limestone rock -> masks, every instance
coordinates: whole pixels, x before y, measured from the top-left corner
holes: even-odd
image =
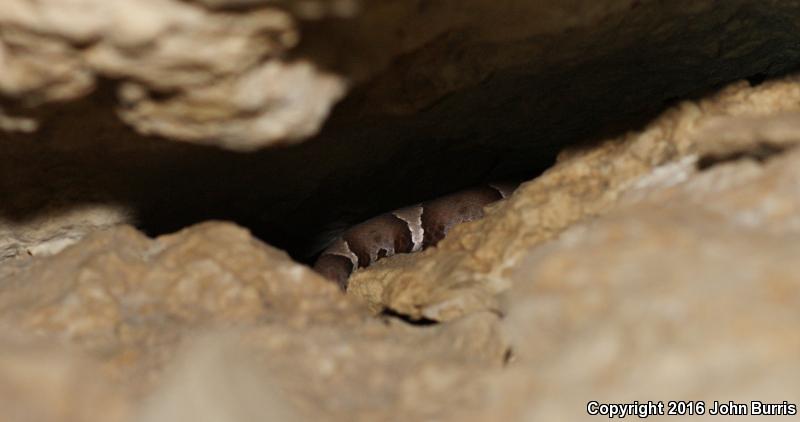
[[[249,0],[7,0],[0,12],[0,174],[3,179],[41,178],[35,192],[28,186],[0,191],[0,219],[23,201],[26,215],[39,213],[53,195],[64,208],[87,205],[83,196],[61,204],[63,174],[51,176],[51,165],[65,166],[72,186],[92,186],[89,202],[119,205],[132,217],[119,222],[136,224],[150,234],[163,234],[206,219],[235,220],[246,226],[260,225],[273,243],[299,256],[303,247],[332,225],[349,223],[494,178],[534,175],[548,166],[562,147],[647,121],[670,103],[743,78],[758,81],[798,67],[798,5],[792,1],[772,1],[769,8],[755,0],[665,2],[633,0],[504,2],[477,0],[411,2],[336,0],[269,1]],[[238,151],[268,150],[255,154],[230,154],[215,147]],[[197,196],[196,185],[220,185]],[[139,221],[131,210],[146,214]]]
[[[394,311],[409,309],[444,322],[430,326],[409,325],[394,318],[374,317],[326,281],[232,224],[211,222],[151,240],[127,226],[94,233],[58,253],[6,261],[0,271],[0,324],[73,344],[89,362],[79,373],[108,375],[121,421],[136,417],[155,422],[209,417],[250,420],[269,415],[287,420],[370,420],[390,418],[482,421],[581,418],[588,400],[672,399],[687,396],[707,400],[784,400],[780,395],[797,387],[795,300],[800,204],[797,139],[793,113],[740,119],[761,102],[797,84],[791,78],[753,88],[739,84],[709,99],[680,105],[640,132],[566,155],[552,171],[524,185],[510,201],[493,206],[485,220],[461,226],[440,246],[421,254],[394,257],[357,274],[351,296],[363,291],[380,300],[400,298]],[[733,136],[720,132],[718,120],[725,114],[750,124]],[[746,90],[752,107],[714,108]],[[442,282],[427,289],[413,278],[418,270]],[[781,147],[767,155],[749,153],[765,143]],[[11,377],[11,391],[27,391],[23,380]],[[59,351],[48,358],[31,355],[37,361],[62,362]],[[514,251],[491,249],[505,241]],[[14,369],[21,366],[15,357],[6,359]],[[450,277],[472,277],[449,285]],[[398,284],[381,284],[396,274]],[[719,151],[737,153],[718,160]],[[94,397],[91,389],[73,393]]]
[[[508,326],[519,365],[517,371],[530,377],[524,380],[511,376],[498,384],[516,403],[519,418],[558,420],[579,420],[590,400],[619,402],[680,399],[705,400],[709,408],[714,400],[744,402],[756,400],[772,403],[792,402],[785,392],[797,390],[800,367],[793,357],[800,347],[800,335],[796,333],[799,279],[793,265],[800,257],[798,246],[800,151],[794,150],[760,165],[748,158],[718,165],[644,199],[640,199],[604,217],[567,230],[556,241],[532,251],[512,276],[514,286],[508,293]]]
[[[199,409],[181,407],[195,399],[207,403],[203,415],[243,420],[264,414],[330,420],[372,420],[384,411],[414,419],[448,414],[451,407],[474,409],[484,383],[467,385],[472,377],[481,377],[501,366],[509,349],[496,314],[478,313],[446,325],[418,328],[390,319],[376,319],[340,293],[338,288],[280,252],[252,238],[247,231],[227,223],[206,223],[152,241],[128,226],[95,233],[55,255],[7,261],[0,273],[0,327],[12,327],[74,344],[99,365],[120,387],[131,406],[143,409],[145,420],[155,421],[195,417]],[[247,397],[268,393],[289,398],[265,402]],[[422,397],[447,395],[447,399],[420,406]]]
[[[167,372],[163,385],[146,400],[140,420],[146,422],[233,421],[250,422],[267,420],[284,421],[301,421],[300,416],[292,411],[268,372],[259,367],[252,357],[236,347],[237,339],[234,335],[217,333],[190,342],[176,358],[176,365]]]
[[[13,275],[12,283],[4,285],[0,297],[0,310],[8,324],[32,330],[53,332],[92,343],[138,342],[137,334],[148,334],[147,324],[163,328],[170,324],[196,324],[202,321],[253,321],[270,311],[282,313],[300,309],[321,319],[325,309],[332,313],[343,302],[335,289],[310,270],[291,262],[285,254],[255,240],[245,230],[231,225],[209,223],[152,241],[128,226],[96,233],[52,258],[34,260],[23,273]]]
[[[11,422],[39,421],[44,422],[88,422],[95,421],[122,422],[131,420],[133,408],[123,389],[113,383],[98,364],[81,356],[67,345],[32,338],[28,335],[4,331],[0,337],[0,406],[3,420]]]
[[[287,63],[277,59],[298,42],[297,28],[291,16],[279,9],[267,8],[244,14],[210,11],[178,0],[112,1],[77,0],[36,2],[9,0],[0,12],[0,27],[9,29],[0,38],[0,93],[31,103],[69,100],[87,95],[101,77],[126,81],[119,86],[120,116],[143,134],[155,134],[176,139],[209,143],[239,150],[250,150],[277,142],[285,143],[305,138],[316,132],[332,105],[343,93],[343,79],[319,70],[308,62]]]
[[[800,232],[800,77],[769,78],[799,65],[797,1],[660,1],[639,0],[503,2],[476,0],[410,2],[330,0],[5,0],[0,12],[0,414],[10,419],[144,421],[205,420],[416,420],[467,421],[584,419],[587,400],[795,400],[785,394],[798,389],[798,236]],[[538,173],[557,152],[554,166],[524,184],[509,200],[488,207],[485,219],[456,227],[439,246],[416,255],[393,256],[354,274],[347,295],[278,248],[302,258],[301,247],[327,228],[497,176]],[[332,107],[347,91],[348,96],[328,119]],[[255,149],[290,144],[292,148]]]
[[[54,206],[39,215],[29,218],[22,222],[12,219],[0,219],[0,260],[22,255],[41,256],[51,255],[59,252],[68,246],[78,241],[88,234],[133,221],[129,211],[123,207],[109,205],[89,205],[67,210],[60,210]]]
[[[736,120],[756,116],[766,107],[781,113],[800,112],[795,77],[754,87],[744,84],[734,84],[714,96],[695,102],[685,102],[666,112],[640,132],[631,133],[619,140],[609,140],[592,149],[564,153],[557,164],[540,177],[521,186],[509,200],[491,207],[485,219],[459,226],[437,247],[411,259],[387,259],[365,271],[356,272],[351,280],[351,293],[367,301],[372,309],[389,308],[411,317],[445,320],[479,309],[497,309],[499,305],[493,295],[511,286],[509,269],[514,268],[530,247],[551,239],[573,224],[602,215],[615,208],[623,195],[631,196],[641,186],[656,185],[656,179],[671,171],[678,172],[678,181],[695,173],[695,163],[699,156],[711,156],[724,144],[729,150],[735,145],[757,145],[765,139],[778,145],[791,145],[797,138],[795,115],[784,115],[775,121],[766,118],[746,120],[750,132],[735,130],[737,142],[725,140],[731,137],[715,130],[723,119]],[[669,186],[668,181],[661,181],[660,186]],[[769,126],[774,134],[763,132]]]

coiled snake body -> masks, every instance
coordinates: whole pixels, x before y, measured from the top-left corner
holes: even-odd
[[[346,289],[349,277],[356,268],[368,266],[380,259],[399,253],[417,252],[430,246],[434,246],[457,224],[482,218],[484,214],[483,208],[489,204],[508,197],[518,185],[510,183],[493,183],[454,193],[377,216],[347,229],[320,254],[313,267],[320,274],[339,285],[342,289]]]

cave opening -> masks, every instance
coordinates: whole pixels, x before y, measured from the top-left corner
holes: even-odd
[[[258,238],[289,253],[297,261],[310,264],[332,233],[385,212],[480,184],[505,180],[528,181],[552,166],[560,150],[569,145],[588,145],[641,126],[677,98],[686,98],[692,90],[664,92],[662,101],[631,96],[648,80],[620,85],[613,97],[594,98],[594,89],[607,91],[617,77],[612,68],[601,64],[583,66],[545,78],[497,77],[413,115],[385,117],[366,114],[360,108],[358,91],[338,105],[320,134],[301,145],[266,149],[248,153],[142,136],[123,124],[115,114],[116,88],[114,81],[104,81],[93,95],[74,102],[50,106],[39,112],[44,125],[28,139],[21,135],[6,135],[3,147],[7,157],[26,166],[5,167],[7,200],[0,211],[7,218],[23,221],[39,212],[91,203],[113,203],[132,210],[132,223],[150,237],[165,234],[208,220],[229,220],[247,228]],[[589,86],[576,86],[573,81],[584,81],[603,74],[612,79]],[[566,100],[562,91],[572,90],[576,98]]]
[[[607,48],[604,55],[586,54],[581,61],[526,61],[492,74],[423,106],[405,104],[417,94],[413,81],[395,81],[410,92],[397,91],[401,98],[376,106],[375,92],[395,80],[399,71],[413,74],[419,64],[414,57],[399,57],[389,70],[357,85],[333,110],[319,134],[299,145],[269,148],[254,152],[235,152],[209,146],[143,136],[121,121],[116,113],[118,81],[102,80],[91,95],[68,103],[57,103],[37,108],[33,116],[43,124],[32,134],[2,133],[0,142],[5,162],[2,167],[0,215],[12,221],[24,221],[59,208],[68,209],[84,204],[117,204],[132,211],[131,222],[149,236],[163,235],[206,220],[230,220],[248,228],[258,238],[289,253],[297,261],[310,263],[326,234],[397,208],[484,183],[505,180],[529,180],[553,165],[559,152],[567,147],[593,144],[639,128],[677,101],[696,97],[745,76],[752,86],[796,68],[779,57],[768,63],[755,63],[752,70],[729,66],[709,74],[706,69],[717,60],[689,45],[680,45],[669,39],[654,39],[644,43]],[[578,54],[600,48],[590,33],[574,33],[571,46]],[[489,46],[501,53],[516,51],[512,44]],[[434,49],[453,40],[445,37],[427,47]],[[7,111],[15,112],[13,105],[3,104]]]

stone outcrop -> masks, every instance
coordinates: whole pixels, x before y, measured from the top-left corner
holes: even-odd
[[[792,1],[761,2],[752,0],[656,2],[643,0],[498,2],[484,0],[413,2],[334,0],[275,1],[95,0],[8,1],[0,14],[0,120],[4,163],[23,159],[26,166],[2,166],[2,178],[26,187],[0,186],[0,195],[11,203],[28,202],[23,213],[60,217],[43,204],[55,196],[60,208],[113,203],[127,212],[119,221],[135,224],[151,234],[163,234],[206,219],[230,219],[252,228],[256,234],[300,257],[322,231],[492,179],[530,178],[547,168],[564,145],[612,136],[648,121],[674,101],[744,78],[756,81],[797,68],[798,6]],[[0,216],[22,224],[4,203]],[[72,192],[79,185],[90,192]],[[218,148],[252,153],[227,153]],[[197,195],[198,184],[208,189]]]
[[[0,16],[0,25],[10,29],[4,33],[0,56],[4,71],[0,77],[0,92],[30,102],[62,101],[87,95],[102,77],[121,80],[118,89],[120,117],[140,132],[199,142],[208,142],[238,150],[253,149],[276,142],[302,139],[316,132],[333,104],[343,93],[343,79],[319,71],[307,62],[290,63],[278,59],[299,41],[293,18],[283,11],[266,9],[244,14],[212,12],[175,0],[149,0],[140,2],[75,0],[32,3],[14,0],[6,4]]]
[[[24,414],[34,407],[28,396],[40,382],[49,386],[41,400],[54,403],[70,391],[70,407],[44,407],[41,420],[80,420],[99,401],[113,420],[251,420],[269,417],[285,420],[369,420],[388,418],[463,420],[580,419],[589,400],[668,400],[688,393],[693,399],[783,402],[785,392],[797,388],[795,299],[798,225],[800,112],[793,94],[799,82],[790,78],[753,87],[738,83],[706,99],[681,103],[639,131],[580,150],[564,151],[557,165],[542,176],[526,183],[511,199],[490,208],[486,219],[460,226],[437,247],[419,254],[394,256],[356,274],[348,296],[287,255],[253,238],[246,230],[227,223],[210,222],[152,240],[125,226],[99,231],[53,255],[21,257],[4,262],[0,276],[0,322],[7,337],[0,362],[12,411]],[[411,325],[391,315],[402,315],[437,325]]]
[[[563,153],[558,163],[541,176],[522,186],[510,200],[492,207],[487,218],[460,226],[435,249],[416,256],[392,260],[355,275],[351,282],[352,293],[365,299],[374,309],[389,308],[412,317],[442,320],[456,318],[475,309],[500,310],[495,295],[511,286],[511,268],[516,268],[528,249],[554,237],[573,224],[595,218],[615,208],[621,197],[640,195],[645,186],[665,186],[682,181],[699,172],[699,163],[727,157],[739,158],[762,157],[764,148],[775,154],[797,142],[800,91],[794,78],[751,87],[745,83],[735,84],[706,99],[685,102],[665,112],[641,131],[602,143],[591,149]],[[766,108],[778,115],[769,118],[762,115]]]
[[[778,75],[797,66],[798,5],[792,1],[625,1],[455,2],[200,0],[7,0],[0,12],[0,413],[10,421],[372,421],[376,420],[511,421],[584,419],[588,400],[613,402],[687,400],[791,403],[800,377],[798,319],[800,198],[800,76]],[[421,253],[392,256],[354,274],[345,295],[301,262],[315,237],[346,223],[473,183],[508,176],[527,180],[509,199],[489,206],[486,218],[455,227],[440,244]]]

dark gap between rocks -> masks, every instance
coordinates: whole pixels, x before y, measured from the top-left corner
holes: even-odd
[[[406,315],[398,312],[392,309],[387,308],[383,310],[380,314],[381,317],[386,318],[397,319],[414,326],[428,326],[435,325],[439,323],[438,321],[426,318],[417,319],[413,319]]]
[[[241,154],[210,147],[139,136],[117,119],[114,113],[115,82],[105,81],[94,95],[76,102],[48,107],[38,112],[44,126],[29,139],[21,135],[4,135],[0,142],[6,160],[26,166],[6,167],[4,197],[11,199],[0,204],[0,212],[6,218],[22,221],[40,212],[92,203],[118,204],[133,210],[135,226],[150,236],[163,235],[206,220],[230,220],[250,229],[256,237],[289,253],[296,260],[310,264],[319,235],[354,224],[378,214],[482,183],[511,179],[530,180],[552,165],[561,147],[588,138],[570,130],[561,137],[556,127],[540,128],[539,133],[547,133],[545,146],[523,142],[537,132],[529,125],[518,128],[518,134],[502,120],[487,120],[473,133],[430,133],[419,128],[430,125],[430,112],[421,114],[419,123],[412,118],[368,123],[360,128],[336,127],[344,118],[338,114],[347,110],[347,100],[337,110],[322,134],[302,145]],[[585,128],[577,133],[593,132],[604,137],[623,132],[652,118],[655,110],[647,110],[641,115],[629,112],[621,119],[592,117],[591,131]],[[576,110],[576,123],[588,115]],[[376,157],[374,163],[363,159],[363,155]],[[514,108],[513,102],[503,106],[503,111]],[[466,114],[481,114],[480,107]],[[440,106],[452,111],[453,103]],[[475,108],[474,93],[469,95]]]
[[[697,163],[697,170],[704,171],[716,165],[737,161],[745,159],[750,159],[762,164],[785,151],[789,148],[785,145],[778,145],[765,142],[762,142],[746,150],[732,152],[720,155],[707,155],[700,158]]]
[[[635,74],[620,74],[624,62],[602,58],[592,62],[539,75],[514,73],[495,75],[476,86],[454,94],[413,115],[388,117],[365,114],[359,89],[337,106],[320,135],[298,146],[269,149],[253,153],[237,153],[206,146],[142,137],[120,121],[113,111],[116,105],[116,81],[103,81],[94,94],[79,101],[37,108],[34,115],[44,124],[34,135],[0,134],[0,198],[0,215],[13,221],[23,221],[41,213],[95,203],[116,204],[133,209],[136,226],[150,236],[169,233],[206,220],[230,220],[250,229],[258,238],[289,253],[295,260],[310,263],[320,234],[349,226],[381,213],[482,183],[507,179],[530,180],[552,165],[559,151],[568,145],[589,145],[642,127],[675,101],[695,97],[726,82],[718,78],[705,84],[699,79],[683,80],[670,84],[648,67]],[[766,73],[751,74],[750,83],[761,83]]]

